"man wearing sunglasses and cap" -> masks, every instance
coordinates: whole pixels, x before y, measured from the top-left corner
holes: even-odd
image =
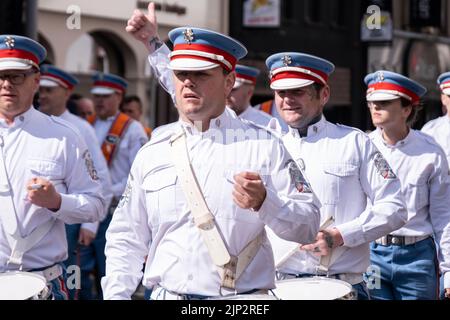
[[[46,51],[40,44],[28,38],[14,35],[1,35],[0,43],[0,205],[2,209],[0,235],[0,272],[15,271],[19,270],[38,273],[46,279],[51,295],[43,298],[67,299],[65,272],[62,263],[67,257],[66,224],[98,221],[104,215],[105,203],[101,195],[101,187],[94,173],[95,168],[87,163],[91,158],[88,148],[79,133],[71,125],[57,117],[50,117],[34,109],[32,105],[33,97],[39,87],[40,73],[39,64],[45,59]]]

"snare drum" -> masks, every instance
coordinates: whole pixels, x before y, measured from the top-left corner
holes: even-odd
[[[272,292],[281,300],[351,300],[356,299],[352,293],[352,286],[348,283],[341,280],[322,277],[309,277],[307,278],[301,278],[276,281],[276,288]]]
[[[14,271],[12,272],[0,273],[0,300],[38,300],[45,299],[48,295],[48,290],[45,278],[39,275],[33,273],[27,272]]]

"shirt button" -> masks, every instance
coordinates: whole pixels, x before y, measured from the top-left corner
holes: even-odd
[[[313,130],[316,134],[318,130],[318,129],[315,125],[313,128]]]
[[[191,281],[193,280],[193,275],[191,274],[188,275],[188,280]]]
[[[20,116],[19,119],[20,121],[24,121],[24,117],[22,116]]]
[[[220,119],[216,119],[216,121],[215,122],[217,127],[220,127],[221,122]]]

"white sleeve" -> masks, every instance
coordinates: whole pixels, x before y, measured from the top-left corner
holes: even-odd
[[[106,245],[105,249],[106,261],[106,275],[101,279],[104,298],[108,300],[115,299],[130,299],[137,287],[142,276],[142,271],[145,257],[148,253],[152,237],[150,228],[148,224],[148,214],[145,199],[145,191],[142,187],[142,176],[139,172],[138,163],[145,160],[140,160],[138,155],[135,162],[132,166],[125,191],[118,205],[106,234]]]
[[[450,175],[446,158],[443,152],[439,152],[436,162],[435,169],[429,180],[430,193],[429,194],[429,207],[430,217],[433,228],[436,243],[438,244],[438,254],[440,269],[444,276],[444,288],[450,288]]]
[[[270,175],[268,175],[265,182],[267,195],[258,213],[261,220],[281,238],[290,241],[301,243],[309,243],[314,240],[319,230],[320,213],[319,209],[321,205],[304,176],[294,161],[290,156],[279,139],[275,139],[279,142],[274,146],[270,159],[276,159],[273,165]]]
[[[172,70],[168,68],[170,50],[164,43],[162,46],[148,56],[148,60],[153,73],[158,80],[160,84],[167,93],[169,93],[175,105],[175,91],[172,78],[173,74]]]
[[[361,185],[369,200],[371,205],[367,206],[364,212],[355,219],[336,226],[340,232],[344,240],[344,245],[350,247],[354,247],[377,239],[389,233],[402,227],[407,222],[407,212],[403,196],[401,192],[401,185],[399,180],[385,159],[368,137],[364,137],[360,143],[361,158],[359,175]]]
[[[109,170],[105,159],[98,142],[94,129],[90,125],[86,128],[86,132],[84,133],[85,137],[92,159],[97,175],[102,186],[102,193],[105,203],[105,209],[100,221],[108,214],[108,210],[111,203],[113,197],[112,188],[112,184]],[[98,228],[95,228],[94,234]],[[93,231],[93,228],[88,230]]]
[[[99,222],[97,221],[98,222],[86,223],[81,224],[81,228],[87,230],[91,232],[95,235],[96,235],[99,226]]]
[[[128,155],[128,168],[131,168],[136,155],[142,146],[148,141],[148,137],[142,125],[138,122],[133,120],[129,126],[125,134],[124,139],[128,139],[128,147],[127,151]],[[112,187],[113,195],[118,199],[120,198],[125,188],[127,182],[127,178],[125,176],[123,179],[113,184]]]
[[[89,164],[88,159],[92,159],[90,153],[82,137],[78,135],[67,137],[66,146],[67,157],[65,170],[66,174],[64,181],[68,193],[60,193],[61,197],[61,205],[59,210],[54,213],[57,218],[68,224],[98,221],[103,217],[105,210],[105,202],[102,196],[101,187],[97,177],[94,174],[95,167]]]

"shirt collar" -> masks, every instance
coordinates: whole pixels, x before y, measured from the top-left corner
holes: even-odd
[[[179,123],[185,130],[189,135],[208,135],[211,131],[216,130],[220,130],[229,127],[230,119],[234,116],[236,117],[235,113],[227,108],[226,107],[223,113],[217,117],[210,120],[210,124],[209,129],[204,132],[199,131],[194,125],[190,123],[179,118]]]
[[[327,122],[326,119],[323,114],[322,114],[319,121],[309,126],[308,127],[307,132],[307,136],[305,137],[311,137],[321,133],[325,127]],[[296,138],[302,138],[299,133],[298,129],[290,127],[289,126],[289,131],[291,135],[292,135]]]
[[[38,112],[32,105],[28,110],[21,114],[16,116],[14,119],[14,123],[11,126],[7,125],[6,121],[4,119],[0,119],[0,127],[5,128],[9,128],[9,129],[17,127],[22,126],[32,118]]]
[[[400,148],[405,146],[414,139],[414,130],[410,128],[409,131],[408,135],[402,140],[398,141],[395,145],[391,145],[387,143],[384,139],[382,134],[382,130],[379,128],[377,128],[378,136],[385,146],[389,148]]]
[[[239,116],[239,117],[244,118],[245,118],[246,115],[250,114],[252,106],[251,108],[251,106],[247,106],[247,107]]]

